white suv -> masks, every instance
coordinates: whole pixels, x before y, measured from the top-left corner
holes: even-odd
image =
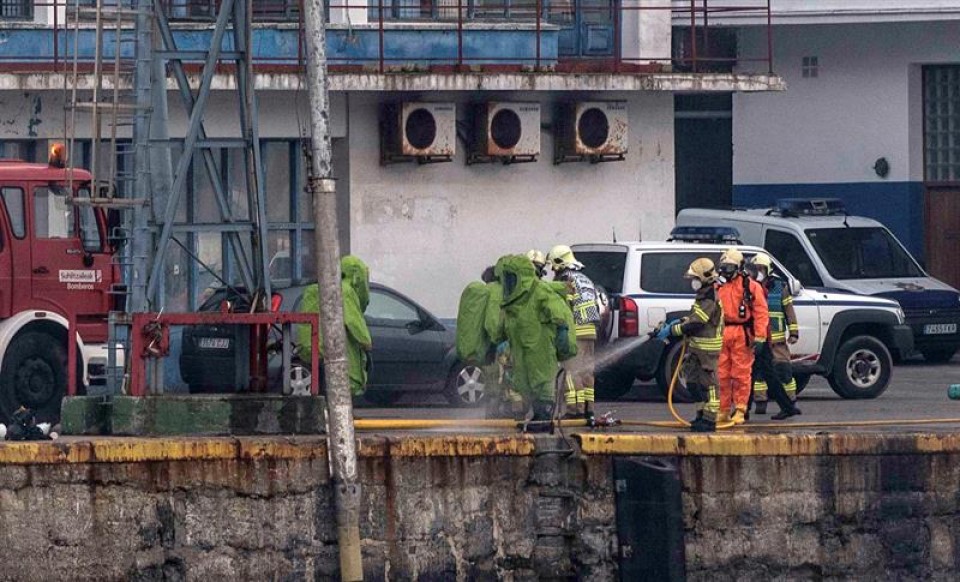
[[[679,356],[679,342],[672,343],[663,353],[643,347],[649,335],[660,322],[688,313],[694,297],[688,282],[682,278],[690,263],[698,257],[706,257],[716,262],[724,249],[736,245],[748,258],[764,250],[753,246],[676,241],[578,244],[572,247],[586,274],[608,293],[612,314],[598,341],[597,390],[601,397],[618,398],[629,390],[635,379],[647,380],[654,379],[665,393]],[[886,299],[804,288],[774,257],[774,268],[789,284],[794,293],[800,333],[800,341],[791,347],[799,391],[814,373],[825,376],[836,393],[845,398],[876,398],[887,388],[892,374],[892,353],[906,355],[913,349],[911,329],[904,322],[904,314],[897,302]]]

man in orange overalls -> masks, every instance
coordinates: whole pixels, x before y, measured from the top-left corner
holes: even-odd
[[[755,356],[767,340],[769,317],[765,295],[761,286],[742,272],[743,254],[733,247],[725,251],[720,259],[718,270],[723,282],[718,292],[724,315],[723,344],[719,360],[718,376],[720,387],[720,409],[721,421],[733,411],[729,419],[736,424],[745,423],[751,390],[752,378],[751,374]]]

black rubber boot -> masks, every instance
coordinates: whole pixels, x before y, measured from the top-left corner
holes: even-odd
[[[795,406],[791,409],[783,410],[770,418],[773,420],[784,420],[788,418],[802,414],[801,410]]]
[[[596,423],[595,414],[592,403],[586,403],[585,406],[585,411],[583,417],[586,421],[588,427],[594,427]]]
[[[533,433],[553,433],[553,425],[552,418],[553,406],[551,402],[535,402],[533,405],[533,416],[527,425],[526,432]]]
[[[763,415],[767,414],[767,401],[763,401],[761,402],[755,402],[754,414]]]

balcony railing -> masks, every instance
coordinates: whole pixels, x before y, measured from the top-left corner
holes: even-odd
[[[484,71],[651,73],[656,72],[709,72],[772,73],[773,43],[769,0],[328,0],[327,61],[334,72],[378,72],[382,73]],[[63,67],[77,59],[81,64],[92,62],[96,53],[90,26],[77,31],[56,20],[65,0],[50,0],[54,17],[53,28],[40,25],[35,29],[7,29],[5,43],[0,43],[0,62],[23,68]],[[255,20],[288,20],[291,24],[260,24],[253,29],[253,63],[259,68],[295,72],[303,67],[302,17],[296,0],[253,1]],[[193,22],[174,26],[179,47],[195,51],[208,49],[213,26],[197,26],[215,15],[218,0],[162,0],[171,19]],[[758,42],[757,29],[751,35],[753,42],[740,45],[738,30],[729,24],[730,18],[740,16],[765,22],[766,43]],[[102,47],[101,56],[108,59],[117,45],[123,58],[133,58],[133,29],[127,29],[128,40]],[[232,50],[231,34],[226,36],[223,49]]]

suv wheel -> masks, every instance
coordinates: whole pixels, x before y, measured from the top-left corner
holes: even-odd
[[[656,373],[655,379],[658,386],[665,398],[668,397],[669,387],[673,377],[673,374],[680,362],[680,354],[682,347],[682,342],[675,342],[666,348],[664,357]],[[687,389],[684,377],[682,373],[677,377],[677,382],[673,392],[673,401],[680,403],[687,403],[695,401]]]
[[[926,362],[936,364],[940,364],[949,362],[953,358],[957,351],[956,348],[932,348],[928,349],[920,350]]]
[[[447,383],[446,396],[451,405],[455,406],[468,407],[478,406],[486,403],[486,390],[482,367],[470,364],[456,366]]]
[[[845,341],[838,350],[832,373],[828,378],[831,387],[841,397],[849,399],[872,399],[882,394],[888,387],[892,372],[892,358],[889,351],[883,343],[871,336],[855,336]]]

